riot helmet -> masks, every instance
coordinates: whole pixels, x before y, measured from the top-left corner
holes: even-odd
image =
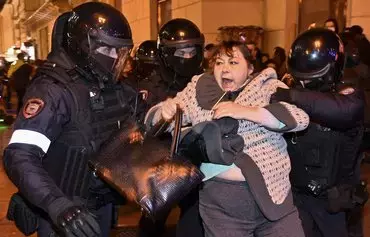
[[[137,64],[137,67],[136,67],[138,75],[141,79],[146,78],[152,74],[158,67],[159,64],[157,54],[158,56],[157,43],[155,40],[146,40],[140,44],[136,52],[135,56],[135,60]]]
[[[191,77],[200,71],[201,66],[203,59],[204,36],[196,25],[192,22],[186,19],[179,18],[171,20],[161,27],[158,37],[158,42],[157,40],[159,58],[163,64],[177,75],[184,77]]]
[[[122,72],[127,57],[132,49],[133,45],[131,30],[128,22],[124,15],[119,11],[113,7],[107,4],[98,2],[88,2],[73,9],[67,24],[66,35],[67,40],[66,49],[68,53],[79,67],[105,81],[113,77],[118,77]]]
[[[345,58],[343,44],[338,35],[334,32],[327,29],[319,28],[315,28],[307,31],[298,36],[296,40],[293,43],[289,53],[288,62],[288,68],[292,76],[302,82],[306,88],[323,90],[328,89],[328,90],[333,89],[335,85],[339,82],[342,76],[345,62]]]
[[[68,11],[60,15],[55,21],[52,32],[52,36],[51,39],[52,39],[51,46],[52,51],[55,51],[62,47],[65,48],[66,48],[67,44],[66,40],[67,36],[65,33],[66,32],[67,24],[68,21],[71,16],[72,12]]]

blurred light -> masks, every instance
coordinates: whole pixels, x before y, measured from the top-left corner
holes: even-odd
[[[99,16],[98,19],[98,21],[100,24],[104,24],[106,22],[106,18],[105,18],[101,16]]]
[[[315,42],[314,40],[314,46],[317,48],[321,47],[321,41],[320,40],[316,40]]]
[[[0,126],[0,131],[2,131],[8,129],[8,126]]]
[[[185,32],[184,31],[180,31],[179,33],[180,37],[184,37],[185,36]]]

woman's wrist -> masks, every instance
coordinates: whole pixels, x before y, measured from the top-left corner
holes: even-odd
[[[246,108],[244,112],[244,119],[254,122],[262,126],[272,128],[279,128],[280,124],[280,121],[267,110],[264,108],[259,107],[245,106]]]

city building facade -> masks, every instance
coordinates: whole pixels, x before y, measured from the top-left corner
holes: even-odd
[[[135,44],[150,39],[156,39],[158,29],[167,21],[174,18],[186,18],[194,22],[205,35],[206,43],[216,42],[220,27],[231,26],[253,26],[264,29],[258,44],[263,51],[271,54],[274,47],[278,46],[288,49],[296,36],[314,22],[321,26],[328,17],[337,18],[341,28],[358,24],[364,28],[364,32],[370,39],[370,0],[365,0],[100,0],[104,2],[110,4],[123,12],[131,25]],[[37,58],[45,59],[52,43],[50,39],[54,21],[58,15],[86,1],[82,0],[8,0],[0,14],[0,53],[5,53],[10,47],[20,47],[23,42],[34,42],[36,49]]]

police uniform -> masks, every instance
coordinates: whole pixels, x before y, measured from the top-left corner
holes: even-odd
[[[307,130],[287,136],[288,151],[291,158],[292,168],[290,176],[292,184],[295,203],[299,210],[306,236],[341,236],[347,232],[346,228],[344,207],[351,201],[341,196],[345,189],[356,185],[357,179],[355,171],[359,156],[359,149],[363,132],[363,94],[360,90],[348,95],[344,95],[309,91],[300,91],[290,90],[291,96],[290,102],[305,110],[310,116],[311,122]]]
[[[193,22],[186,19],[173,19],[161,27],[158,36],[158,52],[151,57],[157,65],[154,69],[152,74],[139,82],[139,89],[147,91],[147,103],[149,108],[156,104],[176,95],[176,94],[184,89],[194,75],[202,74],[203,70],[201,66],[203,59],[204,36]],[[198,206],[198,190],[196,189],[185,197],[179,204],[181,210],[179,222],[177,224],[177,229],[176,236],[202,236],[203,234]],[[159,236],[163,233],[167,217],[169,213],[154,221],[142,216],[139,225],[139,236],[143,237],[150,236]],[[194,48],[191,56],[186,58],[176,54],[177,51],[186,48]],[[167,140],[170,147],[170,137],[166,137],[162,138]],[[138,51],[142,56],[146,53]],[[144,47],[148,50],[154,47]]]
[[[135,116],[137,101],[136,91],[123,84],[116,84],[102,66],[96,63],[94,67],[87,71],[87,67],[96,61],[89,55],[83,60],[83,54],[76,55],[69,50],[76,45],[71,43],[77,39],[78,33],[73,31],[74,24],[79,25],[80,21],[94,28],[98,20],[98,29],[107,30],[103,17],[111,17],[121,28],[126,27],[126,35],[119,35],[125,44],[127,37],[132,42],[130,29],[123,15],[111,6],[101,3],[86,3],[58,18],[53,31],[53,38],[59,33],[65,34],[65,24],[69,24],[70,38],[66,47],[54,46],[45,64],[39,68],[36,75],[28,89],[24,98],[24,105],[14,125],[14,132],[4,153],[4,166],[9,177],[17,187],[21,195],[39,218],[37,228],[38,236],[49,236],[61,232],[68,236],[108,236],[111,225],[112,209],[112,200],[111,190],[92,174],[88,166],[88,162],[110,136],[112,132],[118,130],[123,123]],[[17,208],[12,215],[18,227],[25,224],[21,216],[22,212]],[[94,12],[99,13],[99,19],[94,19]],[[99,52],[103,52],[99,45],[95,45]],[[104,55],[94,54],[95,55],[104,58]],[[105,32],[94,32],[99,35]],[[116,37],[114,43],[120,40]],[[78,64],[85,61],[85,65]],[[112,25],[107,25],[110,30]],[[108,47],[106,42],[104,48]]]
[[[292,46],[288,62],[289,69],[295,79],[300,81],[299,85],[303,85],[306,89],[279,89],[272,98],[294,104],[303,109],[310,117],[309,127],[304,131],[287,136],[288,151],[291,158],[292,168],[290,175],[295,204],[298,209],[306,237],[326,237],[337,236],[343,237],[347,236],[345,211],[349,210],[360,203],[355,203],[363,197],[353,198],[353,191],[358,184],[358,179],[356,173],[356,168],[359,164],[359,153],[361,141],[363,135],[364,97],[364,92],[352,87],[340,88],[344,61],[343,46],[339,38],[334,32],[323,29],[313,29],[304,33],[297,38]]]

